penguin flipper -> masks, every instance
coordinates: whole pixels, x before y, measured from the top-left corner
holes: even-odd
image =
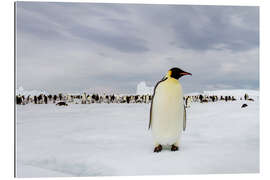
[[[164,77],[156,84],[154,88],[151,102],[150,111],[150,116],[148,130],[150,129],[152,121],[152,116],[153,102],[156,88],[160,83],[168,79],[168,77],[164,76],[166,77]]]
[[[183,120],[183,131],[185,131],[186,127],[186,106],[184,104],[184,110],[183,117],[184,115]]]
[[[153,99],[154,95],[152,98],[150,109],[150,116],[148,130],[149,130],[151,126],[152,118],[152,109]]]

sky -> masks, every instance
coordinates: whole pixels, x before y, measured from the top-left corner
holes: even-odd
[[[135,93],[137,84],[144,80],[148,86],[154,86],[167,72],[171,67],[178,67],[192,74],[192,76],[185,76],[179,79],[185,93],[200,92],[207,90],[230,89],[259,89],[259,7],[231,6],[164,5],[138,4],[113,4],[79,3],[27,2],[16,2],[16,85],[27,90],[39,89],[52,93],[66,92],[113,93]]]

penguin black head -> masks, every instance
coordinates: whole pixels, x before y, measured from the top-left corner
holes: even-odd
[[[191,73],[187,72],[184,71],[176,67],[172,68],[168,71],[168,76],[169,76],[178,80],[180,77],[187,75],[193,75]]]

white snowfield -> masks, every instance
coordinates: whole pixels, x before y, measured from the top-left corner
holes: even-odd
[[[64,107],[60,107],[53,104],[39,104],[17,105],[17,158],[17,177],[41,177],[84,176],[141,175],[197,174],[218,173],[259,173],[259,100],[251,101],[238,100],[233,102],[194,103],[187,110],[187,129],[183,134],[179,152],[171,152],[170,147],[166,147],[159,153],[153,153],[154,148],[151,133],[148,129],[150,104],[72,104]],[[249,107],[241,108],[242,103],[247,103]]]

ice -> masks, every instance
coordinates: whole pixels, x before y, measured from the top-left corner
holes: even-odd
[[[148,87],[144,81],[140,82],[137,86],[137,89],[136,94],[141,95],[146,95],[147,94],[152,95],[153,93],[153,91],[154,87]]]
[[[153,153],[153,144],[151,133],[148,129],[150,104],[71,104],[65,107],[60,107],[53,104],[39,104],[17,105],[17,153],[17,177],[84,176],[133,175],[190,174],[225,173],[259,173],[259,101],[255,100],[254,102],[237,100],[233,102],[197,103],[192,103],[191,107],[187,109],[187,128],[182,137],[180,151],[172,152],[168,146],[161,153]],[[248,108],[241,108],[242,103],[248,103]]]

